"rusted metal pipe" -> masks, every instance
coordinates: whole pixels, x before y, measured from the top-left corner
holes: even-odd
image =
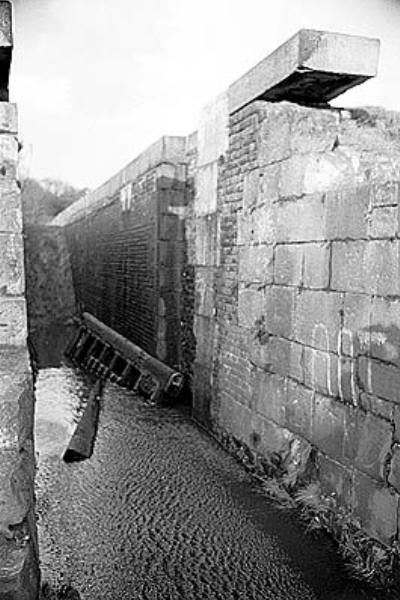
[[[152,402],[158,400],[161,394],[165,393],[173,397],[177,397],[181,391],[184,381],[183,375],[150,355],[138,346],[116,332],[89,313],[84,312],[82,316],[83,323],[93,335],[98,337],[104,342],[110,345],[117,354],[128,363],[142,374],[136,383],[135,388],[141,391],[141,383],[146,379],[151,377],[154,381],[153,391],[150,392]]]

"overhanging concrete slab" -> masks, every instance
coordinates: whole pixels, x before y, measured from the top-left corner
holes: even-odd
[[[280,101],[284,100],[304,104],[317,104],[326,102],[377,74],[380,44],[379,39],[313,30],[303,29],[296,34],[229,87],[229,110],[231,114],[257,98],[272,101]]]

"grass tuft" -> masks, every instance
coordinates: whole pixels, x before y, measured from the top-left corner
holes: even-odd
[[[359,520],[354,517],[349,510],[339,504],[335,494],[327,495],[322,493],[319,483],[315,482],[315,471],[311,468],[307,474],[308,478],[298,479],[294,474],[287,471],[281,457],[273,454],[267,461],[236,438],[223,432],[218,432],[218,441],[259,481],[261,492],[283,510],[296,511],[305,525],[308,532],[316,534],[323,532],[327,533],[336,541],[338,550],[351,577],[380,591],[384,590],[385,600],[391,598],[400,599],[400,547],[398,542],[388,548],[370,537],[362,530]]]

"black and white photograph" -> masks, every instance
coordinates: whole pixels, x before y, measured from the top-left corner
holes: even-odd
[[[0,600],[400,600],[400,0],[0,0]]]

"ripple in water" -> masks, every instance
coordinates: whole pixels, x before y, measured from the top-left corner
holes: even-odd
[[[98,435],[93,456],[88,462],[65,464],[60,460],[88,394],[88,386],[82,374],[65,366],[40,371],[37,383],[36,446],[38,454],[37,509],[43,579],[55,586],[68,582],[79,590],[84,600],[231,599],[278,600],[357,599],[357,594],[345,595],[345,582],[330,552],[304,537],[299,528],[251,488],[252,482],[239,465],[183,414],[175,410],[148,407],[133,394],[112,385],[107,385],[103,396]]]

